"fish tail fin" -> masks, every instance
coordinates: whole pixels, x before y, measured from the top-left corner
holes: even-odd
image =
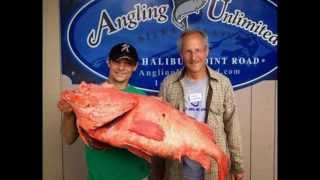
[[[229,164],[230,158],[221,150],[220,149],[216,144],[214,148],[213,147],[211,152],[210,150],[210,156],[214,158],[216,160],[218,167],[218,180],[225,180],[228,174]]]
[[[220,159],[220,162],[218,162],[218,180],[225,180],[228,175],[229,159],[229,157],[223,154]]]

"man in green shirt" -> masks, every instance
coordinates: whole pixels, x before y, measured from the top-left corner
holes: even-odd
[[[141,158],[134,155],[127,150],[113,147],[111,148],[100,150],[85,146],[85,155],[87,164],[88,172],[87,180],[146,180],[150,172],[150,166],[148,162]],[[138,94],[145,94],[144,92],[128,84],[131,77],[138,65],[138,57],[136,49],[130,43],[120,43],[112,47],[109,53],[109,57],[107,63],[109,70],[109,74],[107,82],[126,92]],[[71,107],[67,107],[59,106],[64,113],[62,125],[62,133],[66,143],[70,145],[73,144],[79,135],[75,123],[76,121],[74,113],[72,111]]]

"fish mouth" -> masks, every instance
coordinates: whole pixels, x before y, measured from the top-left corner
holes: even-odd
[[[88,144],[89,146],[94,148],[100,150],[110,147],[110,145],[106,143],[99,141],[93,138],[81,127],[79,127],[79,129],[81,132],[81,134]]]

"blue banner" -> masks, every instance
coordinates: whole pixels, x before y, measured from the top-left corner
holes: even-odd
[[[183,62],[177,50],[176,42],[182,30],[188,27],[200,28],[208,34],[210,51],[207,62],[209,66],[230,78],[234,88],[239,89],[249,86],[266,79],[276,79],[278,38],[277,31],[277,6],[276,1],[264,0],[95,0],[91,1],[85,0],[60,0],[62,67],[62,73],[66,75],[71,79],[73,84],[77,84],[83,81],[98,83],[107,80],[108,72],[106,61],[109,51],[114,44],[121,42],[129,42],[137,48],[139,57],[139,65],[130,82],[134,86],[150,93],[157,93],[164,77],[175,72],[183,67]]]

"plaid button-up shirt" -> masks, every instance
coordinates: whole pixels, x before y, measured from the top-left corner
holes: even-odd
[[[231,163],[230,166],[230,171],[235,173],[244,171],[242,156],[241,140],[240,125],[238,119],[237,110],[235,102],[233,89],[229,79],[223,75],[213,70],[207,66],[209,81],[209,88],[206,103],[206,116],[205,121],[214,132],[218,146],[226,153],[230,156]],[[165,78],[161,85],[159,94],[163,99],[171,104],[180,111],[184,111],[185,107],[184,98],[184,92],[181,81],[185,73],[185,68]],[[179,161],[166,160],[165,165],[165,180],[180,180],[185,179],[182,175],[182,165]],[[212,161],[211,171],[205,173],[205,180],[215,180],[217,177],[217,166],[216,162],[213,158]]]

